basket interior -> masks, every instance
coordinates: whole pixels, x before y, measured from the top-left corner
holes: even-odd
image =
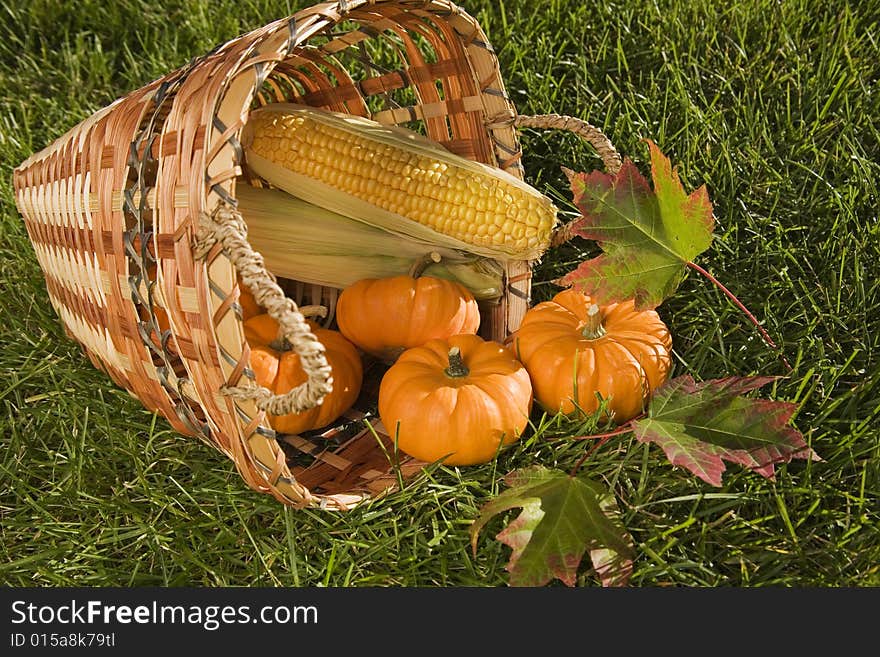
[[[466,55],[466,43],[444,15],[418,10],[401,11],[399,7],[379,5],[352,12],[345,19],[292,49],[284,60],[276,64],[254,96],[252,108],[280,102],[292,102],[365,117],[387,124],[396,124],[426,135],[457,155],[493,165],[518,166],[517,157],[499,164],[496,145],[485,127],[484,105],[473,100],[494,82],[490,78],[480,89]],[[377,417],[378,385],[387,367],[376,360],[365,358],[363,391],[353,408],[331,425],[299,435],[277,435],[292,476],[316,495],[375,494],[395,484],[399,473],[408,476],[424,465],[394,451],[394,444]],[[288,279],[278,279],[283,291],[301,305],[320,304],[332,309],[323,325],[336,329],[333,310],[339,291]],[[483,304],[481,333],[488,338],[504,337],[493,324],[492,309]],[[245,165],[241,184],[266,184],[251,177]]]

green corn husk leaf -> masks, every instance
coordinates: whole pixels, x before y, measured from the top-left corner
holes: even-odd
[[[398,235],[336,213],[276,189],[254,187],[244,181],[239,181],[235,192],[239,210],[248,225],[248,238],[254,249],[263,255],[267,268],[278,276],[308,283],[343,289],[364,278],[381,278],[408,273],[414,263],[433,251],[440,256],[440,262],[428,266],[422,274],[456,281],[468,289],[479,300],[493,300],[501,297],[503,274],[502,266],[496,261]]]

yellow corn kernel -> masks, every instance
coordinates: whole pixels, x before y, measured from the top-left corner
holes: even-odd
[[[355,197],[382,210],[423,225],[462,244],[482,247],[474,252],[501,258],[532,259],[539,257],[548,246],[556,220],[556,209],[550,199],[525,183],[499,170],[461,158],[419,136],[408,138],[402,128],[390,128],[365,119],[350,117],[303,106],[285,104],[265,107],[251,112],[244,141],[249,165],[256,174],[294,195],[298,190],[285,187],[279,167]],[[342,202],[334,200],[333,208],[338,212]],[[264,161],[259,168],[254,164],[260,157]],[[314,203],[320,203],[320,198],[307,198]]]

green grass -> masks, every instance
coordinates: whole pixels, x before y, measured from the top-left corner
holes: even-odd
[[[464,6],[479,19],[498,52],[507,88],[521,113],[557,112],[579,116],[603,128],[622,152],[644,167],[648,137],[678,164],[687,189],[706,183],[719,221],[713,248],[698,260],[737,293],[783,347],[794,371],[761,394],[798,403],[796,424],[824,461],[779,466],[775,483],[732,465],[718,490],[669,465],[659,448],[637,444],[629,435],[609,443],[590,458],[584,470],[613,488],[638,551],[632,581],[636,586],[876,586],[880,584],[880,230],[877,213],[880,172],[880,3],[797,0],[543,2],[470,0]],[[467,528],[481,505],[500,490],[502,474],[531,462],[568,469],[583,455],[584,443],[567,440],[578,427],[557,421],[486,466],[426,471],[402,491],[343,514],[289,509],[247,488],[225,456],[178,434],[99,373],[64,334],[50,305],[40,270],[13,202],[11,168],[105,104],[243,32],[290,13],[305,4],[250,0],[82,2],[6,0],[0,3],[0,145],[2,212],[0,223],[0,537],[0,582],[10,585],[504,586],[509,549],[492,539],[504,518],[491,522],[472,555]],[[740,374],[782,374],[781,364],[742,315],[710,284],[692,274],[660,309],[674,336],[676,372],[704,379]],[[591,150],[569,135],[523,132],[527,178],[572,211],[560,164],[584,171],[601,166]],[[551,280],[591,252],[587,243],[556,249],[537,267],[536,301],[552,295]],[[597,584],[586,562],[578,583]]]

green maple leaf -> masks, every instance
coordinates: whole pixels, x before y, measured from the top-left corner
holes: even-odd
[[[731,377],[698,383],[687,375],[669,381],[655,391],[646,418],[632,422],[631,428],[639,442],[653,442],[661,447],[672,464],[686,469],[710,484],[721,486],[724,461],[740,464],[770,479],[774,478],[774,464],[797,458],[822,460],[807,444],[801,433],[788,423],[797,405],[791,403],[744,397],[744,393],[757,389],[773,381],[777,377]]]
[[[677,173],[655,144],[649,140],[653,189],[628,158],[615,176],[596,171],[589,174],[568,172],[574,201],[581,213],[572,228],[574,234],[597,241],[604,253],[583,263],[560,279],[561,285],[571,286],[589,295],[601,305],[633,298],[638,310],[655,308],[674,292],[685,275],[687,266],[711,245],[714,224],[713,209],[704,185],[689,195],[683,189]]]
[[[486,504],[470,529],[472,546],[475,552],[480,529],[493,517],[512,508],[522,508],[520,515],[495,537],[513,549],[506,568],[510,574],[510,586],[543,586],[556,577],[568,586],[574,586],[578,568],[587,549],[596,572],[604,586],[625,585],[631,572],[632,541],[618,520],[619,514],[614,496],[600,484],[585,478],[541,466],[534,466],[513,471],[504,479],[508,489]]]

